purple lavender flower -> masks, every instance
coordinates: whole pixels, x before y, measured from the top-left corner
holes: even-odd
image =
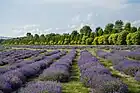
[[[71,52],[61,58],[56,62],[53,63],[50,67],[43,71],[43,72],[40,76],[40,80],[52,80],[64,82],[68,80],[69,76],[69,71],[72,64],[72,62],[76,54],[76,52],[77,51],[73,50]]]
[[[18,92],[19,93],[62,93],[62,91],[61,84],[56,82],[50,81],[45,81],[41,82],[43,81],[40,81],[36,82],[31,82],[27,84],[26,85],[25,87],[20,89]]]
[[[135,80],[140,81],[140,71],[138,71],[135,76]]]
[[[116,78],[112,77],[110,71],[107,69],[102,65],[100,63],[98,60],[94,60],[95,58],[95,57],[91,55],[88,51],[82,51],[81,53],[80,60],[79,58],[78,63],[80,68],[81,74],[81,82],[82,82],[88,87],[93,88],[92,93],[128,93],[128,89],[126,84],[125,84],[121,81]],[[90,65],[91,63],[91,67]],[[89,59],[86,59],[87,58]]]
[[[138,62],[133,61],[129,60],[127,60],[115,66],[114,68],[118,70],[123,72],[128,75],[134,76],[139,69],[140,71],[140,63]]]
[[[3,77],[0,76],[0,90],[3,92],[8,93],[12,91],[11,83],[10,85],[8,81],[7,83],[3,78]]]

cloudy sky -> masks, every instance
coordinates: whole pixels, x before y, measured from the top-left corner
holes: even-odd
[[[140,26],[140,0],[0,0],[0,36],[8,36],[12,37],[23,36],[28,32],[40,34],[45,34],[53,32],[58,33],[69,33],[73,30],[75,29],[79,29],[84,25],[90,25],[94,31],[95,27],[100,26],[104,28],[105,24],[119,20],[117,19],[127,22],[127,21],[132,22],[132,24],[136,26]]]

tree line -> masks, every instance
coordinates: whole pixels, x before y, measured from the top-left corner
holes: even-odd
[[[130,22],[129,22],[125,24],[124,23],[122,20],[117,20],[114,24],[112,23],[108,23],[105,27],[104,29],[100,27],[97,27],[94,32],[90,27],[86,25],[81,28],[80,31],[75,30],[71,33],[67,33],[59,34],[54,33],[43,35],[45,34],[39,35],[38,34],[32,35],[32,33],[27,33],[25,37],[15,38],[6,40],[2,42],[2,44],[9,45],[140,45],[140,27],[138,27],[132,26]]]

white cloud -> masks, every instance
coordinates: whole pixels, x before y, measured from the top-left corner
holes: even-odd
[[[125,20],[123,21],[125,25],[127,22],[130,22],[132,26],[140,27],[140,20],[131,21],[129,20]]]
[[[97,17],[100,15],[97,13],[94,15]]]
[[[93,13],[89,13],[87,16],[87,20],[91,20],[92,16],[93,18]]]
[[[49,29],[45,29],[44,32],[48,32],[52,30],[54,28],[47,28]]]
[[[78,25],[69,25],[68,23],[68,28],[71,29],[77,28],[75,27]]]
[[[77,27],[75,26],[77,25],[73,25],[69,28],[73,28],[72,29]]]
[[[63,28],[57,28],[59,27],[55,28],[57,30],[61,30]]]
[[[80,22],[81,20],[80,19],[80,15],[79,14],[77,15],[72,18],[72,22]]]
[[[30,24],[28,25],[26,25],[13,28],[14,31],[14,29],[21,30],[21,29],[24,30],[28,30],[36,28],[39,28],[40,26],[41,25],[33,24],[32,25]]]
[[[26,25],[23,27],[27,28],[38,27],[41,25],[33,24],[31,25]]]
[[[140,27],[140,20],[135,20],[137,21],[132,22],[132,25],[138,27]]]
[[[31,25],[32,24],[29,25],[21,26],[13,28],[12,31],[15,35],[13,36],[21,36],[26,35],[27,32],[29,32],[33,34],[39,34],[43,33],[43,30],[41,30],[40,25],[33,24]]]

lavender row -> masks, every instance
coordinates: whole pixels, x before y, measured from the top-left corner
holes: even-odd
[[[32,60],[37,61],[44,59],[46,56],[51,56],[49,55],[55,54],[59,52],[60,52],[60,50],[56,50],[51,52],[46,52],[42,55],[33,57]]]
[[[62,93],[61,89],[62,91],[61,84],[55,81],[32,81],[34,82],[30,82],[25,85],[26,86],[21,88],[16,92],[19,93],[47,93],[45,92],[50,93]],[[51,65],[52,66],[54,63]]]
[[[18,62],[19,62],[22,60],[26,58],[28,58],[32,56],[36,56],[43,52],[46,52],[46,50],[38,50],[34,51],[30,50],[14,50],[12,51],[15,52],[10,55],[4,58],[2,57],[0,57],[0,65],[11,64]],[[20,60],[20,61],[19,61],[19,60]]]
[[[33,81],[28,83],[27,83],[25,87],[20,88],[16,93],[62,93],[62,88],[61,84],[55,81]]]
[[[0,51],[0,55],[2,59],[7,57],[12,56],[13,58],[18,57],[22,57],[20,55],[30,54],[31,53],[32,55],[32,52],[41,52],[39,53],[47,51],[45,50],[35,50],[37,51],[32,50],[18,49],[19,50],[14,49],[12,50],[1,52]]]
[[[131,58],[136,60],[140,60],[140,52],[138,51],[130,51],[120,50],[122,51],[116,50],[112,50],[111,53],[113,53],[126,57]]]
[[[112,76],[109,70],[106,68],[101,64],[100,63],[97,58],[92,55],[92,54],[85,50],[86,51],[81,51],[80,57],[78,61],[79,69],[80,67],[81,77],[81,82],[83,82],[85,86],[92,88],[92,89],[91,93],[128,93],[128,89],[126,84],[125,84],[120,80],[116,78],[112,77]]]
[[[8,50],[10,51],[6,51],[0,52],[0,58],[2,59],[7,57],[8,56],[9,56],[14,53],[14,50]]]
[[[33,63],[37,61],[38,61],[42,60],[46,58],[46,55],[53,55],[48,57],[51,57],[56,56],[51,54],[55,54],[61,52],[58,50],[54,51],[43,54],[43,56],[35,58],[31,60],[18,60],[18,62],[11,65],[5,66],[0,68],[0,74],[2,74],[8,71],[16,69],[24,66],[25,65]]]
[[[113,67],[117,70],[122,72],[128,75],[130,75],[134,77],[135,77],[136,80],[140,81],[140,74],[138,73],[136,73],[140,71],[140,62],[133,60],[126,59],[123,55],[120,55],[116,53],[109,53],[99,50],[98,52],[97,50],[97,55],[101,57],[111,61],[113,63]]]
[[[16,93],[47,93],[45,92],[50,93],[62,93],[62,91],[61,84],[57,82],[56,81],[56,75],[59,75],[57,79],[59,81],[61,77],[61,80],[64,79],[65,76],[62,76],[67,74],[63,73],[66,68],[67,68],[67,73],[68,71],[68,70],[70,67],[68,69],[67,67],[71,65],[72,64],[72,60],[73,60],[76,54],[76,52],[77,51],[73,50],[71,52],[64,56],[56,62],[55,62],[41,74],[39,78],[42,80],[44,81],[42,81],[38,81],[30,82],[24,87],[17,91],[19,92]],[[45,81],[44,80],[50,80],[54,80],[55,77],[55,81]],[[47,76],[52,77],[50,78],[48,79],[46,79],[47,78],[49,77]],[[51,70],[50,68],[53,68],[51,67],[55,68]],[[46,71],[50,71],[49,72],[46,73]],[[60,73],[61,70],[61,76],[59,73]],[[56,72],[60,72],[58,73],[54,73]],[[44,74],[45,76],[45,79],[44,78]],[[47,73],[48,73],[50,74],[48,75]],[[43,79],[42,77],[43,74]],[[54,79],[50,79],[52,78],[53,78]]]
[[[40,75],[39,79],[40,77],[40,80],[46,81],[44,80],[50,80],[64,82],[68,81],[69,75],[69,71],[71,67],[73,59],[75,58],[76,54],[76,50],[73,50],[71,51],[66,55],[61,58],[57,61],[53,63],[50,67],[43,71],[44,72]]]
[[[0,75],[0,90],[4,92],[5,93],[9,93],[17,89],[23,85],[27,80],[27,79],[36,75],[41,71],[46,68],[50,66],[49,65],[54,61],[52,60],[59,58],[67,52],[60,52],[58,53],[53,55],[49,57],[46,57],[45,59],[38,61],[34,63],[28,64],[20,68],[18,68],[14,70],[9,71],[5,73],[2,75]]]

